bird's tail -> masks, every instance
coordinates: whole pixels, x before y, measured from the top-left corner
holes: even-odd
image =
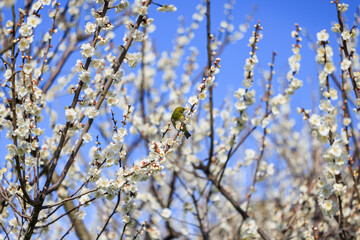
[[[186,138],[188,139],[191,135],[188,131],[185,131],[184,133]]]

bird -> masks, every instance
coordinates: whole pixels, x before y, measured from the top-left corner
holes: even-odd
[[[191,135],[188,131],[184,122],[185,118],[184,114],[185,110],[185,108],[181,107],[177,107],[172,114],[171,119],[171,121],[173,125],[175,128],[176,130],[176,124],[179,120],[182,124],[181,131],[184,132],[186,138],[188,139]]]

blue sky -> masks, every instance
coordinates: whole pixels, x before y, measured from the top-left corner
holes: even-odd
[[[290,33],[295,29],[294,24],[298,23],[302,28],[306,30],[313,40],[316,40],[316,33],[325,28],[330,33],[330,42],[333,47],[334,53],[334,63],[337,64],[338,48],[336,44],[336,35],[330,31],[331,23],[336,22],[337,18],[335,5],[326,0],[309,0],[299,1],[293,0],[279,1],[255,0],[253,1],[236,1],[233,11],[234,18],[233,23],[236,27],[245,21],[245,16],[249,14],[256,5],[257,7],[252,24],[244,38],[235,44],[230,44],[221,57],[221,74],[218,75],[217,79],[221,84],[219,88],[226,87],[216,93],[220,98],[229,92],[225,89],[237,89],[241,84],[243,73],[243,66],[250,50],[247,44],[255,23],[259,19],[263,28],[263,38],[258,45],[259,49],[257,53],[259,60],[258,66],[268,71],[268,63],[271,59],[271,55],[273,51],[277,52],[275,67],[275,78],[286,75],[288,69],[288,58],[292,55],[291,48],[295,42]],[[172,40],[175,35],[178,24],[177,18],[180,14],[185,17],[187,23],[191,23],[191,16],[196,6],[200,1],[189,1],[175,0],[170,2],[175,5],[178,9],[176,13],[154,13],[155,23],[157,27],[156,32],[151,36],[157,39],[158,46],[158,50],[170,50]],[[308,78],[312,77],[314,81],[317,81],[317,74],[315,60],[315,52],[308,47],[309,41],[303,36],[302,48],[300,52],[302,56],[300,72],[297,77],[304,81],[304,87],[295,95],[296,100],[300,94],[302,100],[304,95],[309,93],[306,84]],[[206,44],[205,21],[203,21],[199,28],[195,33],[195,37],[190,45],[197,46],[200,53],[198,58],[200,66],[204,66],[206,59]],[[223,4],[227,2],[218,0],[211,2],[212,28],[212,33],[217,33],[220,21],[225,20]],[[352,1],[345,1],[350,5],[348,10],[344,15],[351,25],[354,19],[353,16],[360,1]],[[258,71],[255,71],[255,80],[260,76]],[[308,102],[305,106],[310,107]],[[165,3],[164,0],[158,3]]]

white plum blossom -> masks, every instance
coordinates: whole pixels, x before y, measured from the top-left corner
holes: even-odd
[[[92,141],[92,138],[91,133],[85,133],[82,138],[84,138],[82,139],[86,142],[88,142]]]
[[[41,22],[41,18],[40,18],[35,15],[32,15],[27,18],[27,23],[30,27],[34,28],[38,26]]]
[[[341,35],[344,41],[345,40],[346,41],[350,39],[351,37],[351,35],[349,31],[348,30],[344,30],[341,34]]]
[[[67,122],[74,123],[77,118],[77,111],[76,113],[75,109],[71,108],[69,108],[65,110],[65,115]]]
[[[258,237],[257,228],[258,228],[256,223],[255,220],[251,219],[252,218],[248,218],[244,221],[243,228],[243,238],[252,239],[257,239]]]
[[[6,69],[5,73],[3,75],[5,79],[10,79],[12,76],[12,71],[9,67],[8,69]]]
[[[333,157],[337,158],[341,156],[342,152],[342,147],[339,143],[335,143],[331,145],[328,150],[329,150],[329,155],[330,153]]]
[[[87,107],[84,112],[84,115],[91,119],[92,119],[96,118],[99,114],[99,111],[93,106],[91,107]]]
[[[51,1],[52,0],[40,0],[41,4],[44,5],[50,5]]]
[[[99,26],[104,28],[105,26],[106,28],[106,25],[110,24],[110,21],[108,16],[104,16],[106,17],[100,17],[96,18],[96,21]]]
[[[120,143],[122,143],[124,140],[124,138],[127,133],[126,134],[126,129],[121,128],[124,130],[120,130],[114,133],[112,138],[113,140],[114,141]]]
[[[141,59],[141,53],[127,53],[126,56],[126,61],[131,68],[135,68],[140,61]]]
[[[170,5],[165,4],[163,5],[162,6],[157,8],[157,11],[162,12],[173,12],[177,11],[177,9],[174,5],[170,4]]]
[[[85,83],[89,83],[92,77],[89,71],[87,71],[83,70],[81,73],[80,75],[79,73],[79,80]]]
[[[119,4],[115,6],[115,12],[118,13],[128,8],[129,8],[130,4],[127,0],[121,0]]]
[[[132,36],[133,36],[134,41],[141,42],[144,40],[144,36],[145,37],[143,32],[138,30],[135,30]]]
[[[200,100],[204,100],[205,99],[207,95],[205,91],[204,91],[199,94],[199,98]]]
[[[101,67],[104,62],[104,60],[102,59],[92,59],[90,66],[93,68],[97,69]]]
[[[317,33],[317,39],[320,43],[322,41],[324,42],[328,40],[329,39],[329,35],[326,31],[325,29]]]
[[[255,160],[256,156],[256,152],[252,149],[246,149],[245,152],[245,166],[248,166],[249,165]]]
[[[31,41],[32,43],[32,39],[30,38],[21,38],[21,39],[18,43],[18,47],[20,51],[24,51],[28,49],[30,46]]]
[[[4,6],[8,8],[12,6],[16,3],[16,0],[5,0],[0,3],[0,7]]]
[[[24,73],[29,74],[33,71],[31,64],[27,63],[25,65],[24,63],[23,69]]]
[[[341,32],[340,29],[340,24],[336,23],[334,23],[332,28],[330,29],[335,33],[340,33]]]
[[[331,74],[336,70],[334,64],[331,62],[327,62],[324,67],[324,70],[327,74]]]
[[[193,96],[189,98],[188,102],[192,105],[199,103],[198,102],[198,98],[195,96]]]
[[[129,215],[126,215],[122,217],[122,222],[126,224],[127,223],[129,223],[131,219]]]
[[[338,196],[343,196],[345,194],[346,190],[346,186],[342,185],[344,184],[339,183],[335,183],[334,182],[332,191]]]
[[[156,227],[152,226],[148,228],[147,227],[147,232],[148,232],[151,239],[160,239],[161,235],[161,233]]]
[[[347,117],[346,116],[343,120],[343,124],[346,126],[348,126],[351,122],[351,118]]]
[[[13,27],[14,23],[10,20],[7,21],[5,26],[8,28],[9,28]]]
[[[36,158],[32,157],[31,155],[27,155],[25,158],[25,164],[30,167],[33,167],[37,165]]]
[[[337,6],[340,12],[343,13],[347,11],[349,6],[348,4],[344,3],[340,4],[340,2]]]
[[[89,87],[85,89],[84,92],[86,95],[88,97],[92,99],[95,98],[96,94],[96,92],[91,88]]]
[[[336,89],[332,88],[330,89],[330,93],[329,93],[332,100],[337,100],[338,98],[338,94]]]
[[[85,218],[86,214],[87,213],[83,210],[81,210],[75,213],[75,217],[76,219],[80,219],[80,220]]]
[[[136,11],[138,15],[140,15],[144,16],[148,14],[148,6],[143,5],[139,5],[136,7]]]
[[[300,62],[299,64],[300,58],[301,57],[296,57],[301,55],[297,54],[292,56],[287,60],[289,61],[289,65],[292,72],[299,72],[300,66]]]
[[[341,63],[341,69],[344,71],[348,70],[348,69],[351,65],[351,61],[349,59],[345,58]]]
[[[321,187],[319,192],[319,196],[323,198],[327,198],[331,196],[332,192],[331,186],[328,184],[325,184],[326,183],[323,181],[321,181],[321,184],[324,184],[326,185],[321,185],[320,187]],[[318,184],[320,185],[319,182]]]
[[[170,217],[172,213],[172,211],[168,208],[164,208],[161,213],[161,216],[165,219],[171,218]]]
[[[89,22],[88,21],[85,27],[85,33],[89,35],[94,33],[96,29],[97,25],[96,27],[96,24]]]
[[[331,218],[335,215],[335,211],[336,212],[338,208],[336,203],[331,200],[321,200],[323,201],[319,201],[319,204],[323,214],[325,215],[323,216],[327,216]]]
[[[78,59],[76,62],[75,67],[76,72],[81,73],[83,69],[83,65],[82,60]]]
[[[316,114],[312,114],[309,120],[310,124],[313,126],[319,127],[321,124],[321,118],[320,116]]]
[[[25,23],[23,23],[20,28],[19,33],[24,37],[28,37],[32,35],[33,33],[32,27],[29,25]]]
[[[93,56],[95,52],[95,49],[89,44],[91,43],[84,43],[83,45],[82,43],[81,49],[82,49],[81,53],[84,58],[89,58]]]

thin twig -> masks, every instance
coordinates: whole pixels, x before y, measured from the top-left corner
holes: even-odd
[[[105,230],[107,226],[110,221],[110,220],[117,211],[117,209],[120,203],[121,197],[121,189],[118,193],[118,196],[117,201],[112,212],[108,218],[100,232],[98,234],[96,240],[99,239],[99,238],[101,235]]]

